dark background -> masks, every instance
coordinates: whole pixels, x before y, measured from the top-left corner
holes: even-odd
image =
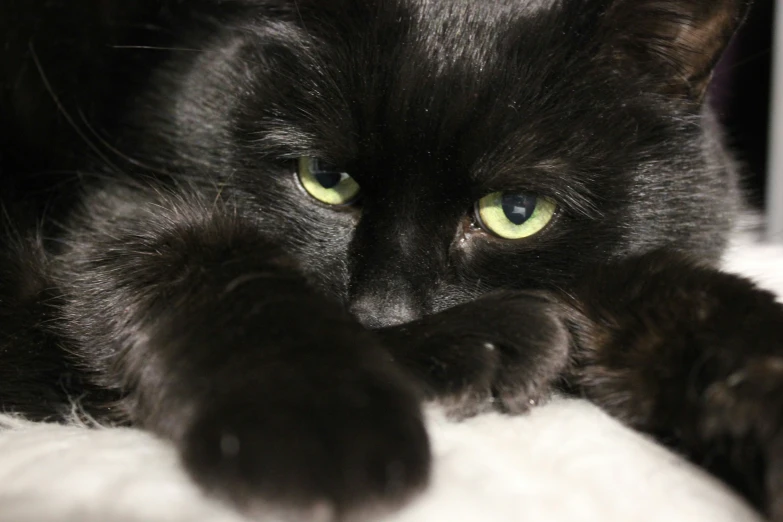
[[[771,70],[775,0],[756,0],[746,23],[737,35],[718,67],[712,87],[712,101],[727,129],[727,136],[744,167],[745,173],[744,185],[751,203],[759,208],[763,207],[766,181]]]

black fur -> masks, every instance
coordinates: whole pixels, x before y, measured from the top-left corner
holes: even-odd
[[[248,512],[282,508],[295,514],[346,518],[396,505],[427,484],[429,451],[419,402],[437,399],[458,417],[492,409],[519,414],[546,397],[554,385],[583,394],[634,427],[650,432],[733,484],[777,521],[783,521],[783,456],[779,439],[783,309],[767,294],[715,268],[739,207],[736,168],[725,150],[703,95],[714,65],[749,5],[743,0],[223,0],[106,2],[18,0],[0,8],[2,91],[0,97],[2,197],[6,214],[0,287],[0,404],[36,418],[62,416],[76,399],[92,416],[141,426],[175,442],[196,482]],[[475,201],[495,191],[536,193],[556,200],[558,211],[549,227],[525,240],[507,241],[485,232],[472,214]],[[315,156],[350,173],[362,188],[361,200],[341,208],[322,204],[306,194],[293,174],[297,157]]]

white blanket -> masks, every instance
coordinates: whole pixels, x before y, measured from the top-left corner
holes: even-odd
[[[432,487],[406,508],[390,517],[388,522],[600,522],[689,521],[700,522],[757,521],[757,516],[721,484],[644,437],[625,428],[588,403],[577,400],[557,399],[525,416],[515,418],[492,414],[457,423],[448,422],[434,407],[427,412],[435,459]],[[33,424],[0,415],[0,522],[246,522],[236,513],[201,495],[184,474],[171,447],[145,433],[130,429],[89,429],[85,427]],[[738,236],[726,259],[726,269],[747,275],[783,296],[783,246],[761,245],[747,235]]]

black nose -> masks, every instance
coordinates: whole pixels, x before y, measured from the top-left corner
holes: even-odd
[[[364,294],[354,298],[349,306],[349,312],[366,327],[375,329],[393,326],[413,321],[422,315],[420,309],[410,296],[397,296]]]

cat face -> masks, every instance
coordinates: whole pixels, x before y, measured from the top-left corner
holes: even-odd
[[[734,210],[734,176],[702,102],[706,79],[741,13],[738,2],[692,2],[565,0],[440,1],[430,0],[300,0],[296,2],[247,1],[222,4],[220,25],[208,16],[194,20],[175,47],[196,50],[175,52],[151,81],[150,92],[136,110],[144,124],[132,137],[141,157],[158,159],[168,172],[214,191],[215,198],[253,220],[296,259],[314,283],[334,296],[368,325],[381,326],[405,322],[500,289],[567,288],[589,264],[661,247],[685,250],[712,261],[720,249]],[[702,40],[720,42],[704,56],[684,53],[681,46]],[[204,14],[216,14],[218,8],[205,2]],[[702,16],[704,24],[685,24]]]

